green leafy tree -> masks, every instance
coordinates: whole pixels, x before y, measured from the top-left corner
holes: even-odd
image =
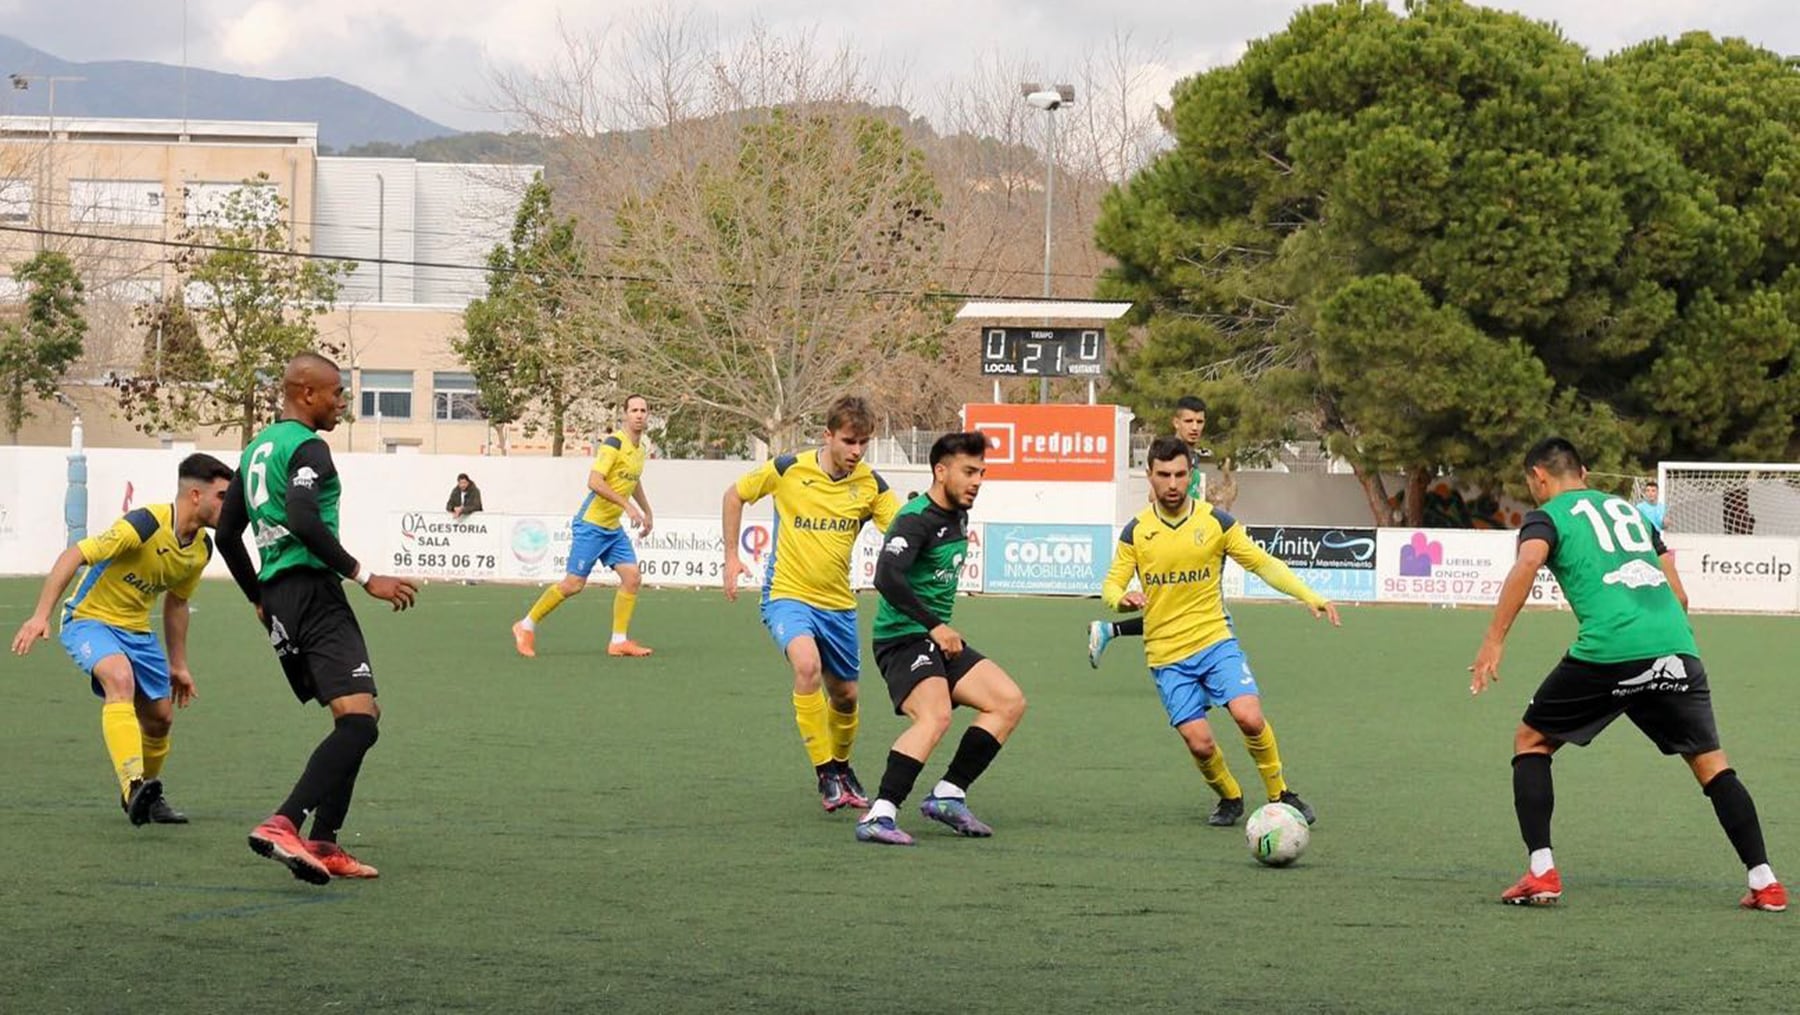
[[[25,287],[24,303],[0,322],[0,384],[4,391],[4,417],[10,441],[16,444],[23,422],[32,416],[32,400],[53,397],[68,367],[81,357],[87,324],[82,312],[84,304],[83,285],[66,255],[52,251],[44,251],[13,267],[14,280]]]
[[[549,433],[552,455],[561,456],[570,431],[590,430],[601,422],[613,388],[592,315],[583,311],[584,259],[576,234],[576,220],[556,218],[552,190],[539,175],[526,190],[508,242],[495,247],[488,257],[488,295],[471,303],[464,313],[464,333],[451,342],[474,376],[482,412],[496,428],[521,423],[524,434]]]
[[[316,320],[333,307],[349,264],[298,255],[286,216],[287,203],[265,176],[257,176],[227,195],[217,208],[181,234],[186,247],[174,264],[183,294],[173,305],[173,322],[189,319],[204,348],[180,350],[178,371],[161,375],[144,371],[114,380],[125,417],[142,432],[155,433],[205,428],[221,434],[235,429],[246,444],[259,426],[274,418],[279,399],[279,381],[287,360],[308,349],[335,355],[336,347],[320,338]]]
[[[1800,452],[1795,440],[1800,404],[1800,228],[1800,76],[1791,60],[1738,39],[1720,40],[1694,32],[1674,41],[1656,39],[1610,57],[1607,65],[1633,100],[1631,108],[1637,126],[1672,150],[1683,174],[1678,180],[1652,179],[1641,200],[1657,203],[1656,228],[1635,258],[1624,265],[1627,280],[1655,290],[1657,319],[1663,326],[1654,344],[1609,378],[1618,402],[1643,420],[1647,444],[1661,456],[1692,459],[1725,458],[1783,461]]]
[[[1314,436],[1357,469],[1376,519],[1387,521],[1387,481],[1405,477],[1405,517],[1418,521],[1428,480],[1440,472],[1496,483],[1516,472],[1518,452],[1552,427],[1583,439],[1596,463],[1780,446],[1794,434],[1791,251],[1784,161],[1796,119],[1773,97],[1789,94],[1769,56],[1695,39],[1628,52],[1609,63],[1593,60],[1547,25],[1453,0],[1412,0],[1403,13],[1350,1],[1302,10],[1285,31],[1255,43],[1238,63],[1183,82],[1167,118],[1177,145],[1108,199],[1096,235],[1118,262],[1101,291],[1137,301],[1141,310],[1114,379],[1141,414],[1160,415],[1177,392],[1197,389],[1219,399],[1224,452],[1252,458],[1278,441]],[[1735,162],[1746,148],[1775,153],[1768,169],[1746,173]],[[1699,117],[1669,115],[1691,88],[1705,95]],[[1740,206],[1758,199],[1769,208],[1752,222]],[[1761,105],[1735,100],[1766,85]]]
[[[609,314],[607,334],[626,385],[647,394],[660,413],[703,415],[708,429],[745,431],[779,449],[795,445],[832,399],[848,390],[918,394],[921,373],[935,362],[948,321],[943,308],[926,299],[943,230],[935,215],[941,198],[922,156],[894,125],[850,111],[817,107],[798,112],[777,110],[740,130],[736,150],[667,170],[653,189],[624,201],[616,215],[617,243],[610,265],[625,281],[595,294]]]
[[[210,376],[211,364],[205,342],[181,292],[178,291],[164,298],[142,306],[136,318],[143,333],[143,347],[138,374],[162,382],[185,382],[204,383]]]

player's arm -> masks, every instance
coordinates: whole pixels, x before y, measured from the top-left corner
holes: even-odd
[[[35,610],[20,627],[12,643],[12,650],[19,655],[27,654],[35,642],[48,637],[50,612],[66,590],[71,579],[85,562],[79,546],[70,546],[59,554],[43,584]]]
[[[1269,554],[1250,539],[1245,527],[1222,510],[1213,507],[1213,513],[1224,528],[1224,552],[1247,570],[1255,574],[1272,588],[1307,605],[1315,616],[1325,616],[1336,627],[1340,622],[1335,604],[1313,590],[1282,561]]]
[[[391,603],[397,611],[412,606],[416,588],[407,580],[373,574],[362,568],[343,546],[324,519],[318,500],[318,485],[336,476],[328,446],[321,440],[307,440],[290,457],[286,499],[287,529],[310,553],[342,577],[358,581],[371,595]]]
[[[164,597],[163,606],[164,629],[171,683],[172,696],[176,707],[186,707],[197,695],[188,662],[187,640],[191,616],[189,599],[172,590]]]
[[[1542,512],[1534,511],[1527,515],[1526,525],[1520,530],[1520,541],[1515,562],[1503,583],[1494,612],[1475,661],[1471,666],[1471,694],[1478,694],[1491,683],[1499,682],[1498,667],[1502,658],[1504,642],[1514,622],[1528,600],[1536,575],[1549,558],[1556,537],[1553,525]]]
[[[197,695],[188,662],[187,639],[190,617],[189,603],[198,590],[206,565],[210,560],[215,547],[213,540],[203,530],[199,538],[203,541],[204,557],[200,564],[193,569],[185,579],[170,588],[163,601],[164,626],[174,702],[179,707],[186,707]]]
[[[632,498],[641,510],[642,514],[639,531],[641,536],[649,534],[653,527],[653,512],[647,497],[644,484],[640,476],[639,483],[634,490]]]
[[[81,566],[101,563],[137,547],[156,530],[159,524],[149,510],[141,508],[127,513],[99,535],[82,539],[59,554],[43,584],[34,612],[21,626],[13,642],[13,651],[22,655],[29,651],[35,641],[47,638],[51,612],[66,590],[70,581]]]
[[[884,533],[891,529],[903,505],[891,487],[879,473],[875,473],[877,492],[871,507],[871,520],[878,530]]]
[[[932,532],[922,513],[902,517],[889,529],[878,556],[873,586],[888,604],[925,629],[931,638],[948,657],[954,658],[962,649],[962,638],[940,618],[916,595],[907,575]]]
[[[1128,591],[1129,585],[1137,570],[1134,537],[1137,522],[1134,518],[1122,529],[1112,562],[1103,582],[1102,599],[1109,608],[1122,611],[1142,610],[1147,599],[1141,591],[1134,592]]]
[[[1677,571],[1674,554],[1665,544],[1658,528],[1650,527],[1652,547],[1658,557],[1660,566],[1672,590],[1685,613],[1689,610],[1689,600],[1685,588]]]
[[[243,475],[241,470],[234,475],[229,484],[215,531],[217,536],[216,545],[237,585],[251,604],[260,608],[260,586],[257,567],[251,560],[242,538],[249,525]]]
[[[759,500],[773,492],[785,467],[780,464],[783,459],[774,459],[747,473],[726,489],[723,496],[721,516],[722,522],[721,534],[724,551],[723,580],[724,593],[728,601],[736,601],[738,579],[750,570],[740,557],[738,550],[744,507]],[[793,460],[791,456],[784,456],[790,466]]]

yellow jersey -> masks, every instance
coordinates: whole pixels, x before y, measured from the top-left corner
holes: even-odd
[[[762,600],[791,599],[825,610],[855,609],[856,603],[849,580],[851,558],[860,529],[870,520],[884,532],[898,514],[901,504],[884,479],[865,462],[859,462],[845,478],[833,479],[820,464],[818,450],[779,456],[738,479],[736,492],[747,504],[774,495],[775,518],[765,571]]]
[[[183,599],[191,599],[212,554],[212,540],[204,530],[184,546],[174,533],[173,504],[158,504],[132,510],[99,535],[85,538],[76,544],[87,567],[79,577],[75,593],[64,604],[62,623],[88,618],[122,629],[146,633],[151,631],[150,612],[158,596],[165,592]]]
[[[628,433],[622,429],[615,432],[604,440],[591,467],[591,471],[600,473],[609,487],[621,497],[629,499],[637,489],[644,469],[645,453],[641,444],[633,442]],[[622,507],[590,491],[575,516],[575,520],[607,528],[618,528],[623,511]]]
[[[1145,596],[1144,641],[1147,663],[1153,667],[1171,665],[1234,636],[1225,606],[1220,586],[1226,555],[1276,589],[1314,606],[1327,601],[1300,581],[1285,564],[1254,544],[1241,524],[1220,509],[1189,500],[1188,512],[1178,519],[1166,518],[1153,503],[1125,525],[1102,591],[1104,602],[1115,609],[1135,574]]]

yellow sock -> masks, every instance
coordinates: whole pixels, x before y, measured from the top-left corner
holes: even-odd
[[[552,585],[543,592],[528,612],[527,619],[534,625],[542,620],[564,602],[565,598],[558,585]]]
[[[792,698],[798,727],[811,764],[816,767],[832,760],[832,739],[827,716],[829,710],[825,693],[822,689],[806,694],[794,694]]]
[[[852,710],[846,713],[831,708],[828,714],[832,759],[838,761],[848,761],[856,738],[859,726],[859,710],[853,705]]]
[[[1270,801],[1277,800],[1287,788],[1283,774],[1280,756],[1272,726],[1266,723],[1257,736],[1244,736],[1245,745],[1256,763]]]
[[[118,778],[122,798],[128,796],[130,783],[144,777],[143,738],[134,707],[130,702],[110,702],[102,705],[103,736]]]
[[[142,736],[143,756],[142,770],[144,778],[149,779],[159,777],[170,749],[170,736],[154,737],[146,734]]]
[[[612,633],[615,640],[621,640],[626,637],[633,612],[638,598],[636,594],[619,591],[615,596],[612,609],[613,619]]]
[[[1195,762],[1207,784],[1222,799],[1240,798],[1243,794],[1240,785],[1230,772],[1222,751],[1217,750],[1207,759],[1196,758]]]

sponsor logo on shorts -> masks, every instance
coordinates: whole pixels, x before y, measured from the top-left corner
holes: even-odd
[[[1666,656],[1655,660],[1651,668],[1637,676],[1620,680],[1610,693],[1616,697],[1624,697],[1647,692],[1685,692],[1690,689],[1691,683],[1683,662],[1679,656]]]
[[[297,650],[293,646],[284,627],[278,618],[270,617],[269,635],[272,647],[276,650],[278,657],[297,654]]]
[[[930,655],[926,653],[922,653],[913,660],[909,670],[915,671],[921,668],[932,664],[932,659]]]
[[[350,673],[351,679],[372,679],[372,670],[370,666],[366,661],[358,664]]]

